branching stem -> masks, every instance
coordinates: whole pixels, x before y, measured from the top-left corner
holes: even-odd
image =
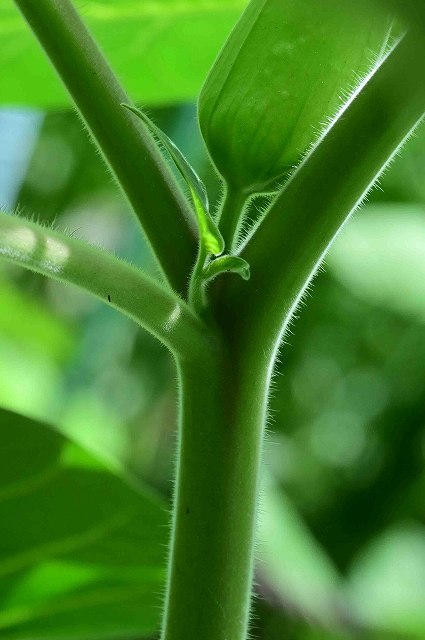
[[[162,640],[246,640],[252,583],[254,538],[260,462],[270,380],[279,344],[301,296],[332,241],[396,151],[422,117],[425,110],[425,67],[423,49],[407,36],[355,94],[286,184],[240,252],[252,268],[249,284],[232,277],[215,288],[211,309],[221,339],[178,297],[132,267],[78,241],[14,217],[0,216],[0,254],[6,259],[59,280],[74,283],[121,310],[159,338],[177,357],[181,389],[180,440],[169,575]],[[70,0],[15,0],[41,41],[60,74],[139,217],[170,283],[180,292],[184,291],[195,255],[195,243],[184,215],[188,208],[174,184],[143,124],[119,105],[128,100],[72,6]],[[235,247],[246,194],[229,189],[223,202],[219,224],[229,253]],[[196,310],[202,305],[199,277],[206,258],[201,248],[192,279],[191,302]]]
[[[25,219],[2,213],[0,217],[0,257],[57,280],[76,285],[121,311],[155,336],[173,352],[177,359],[185,361],[197,357],[212,347],[214,340],[207,329],[186,304],[176,295],[137,269],[107,253],[76,239],[46,228]]]
[[[229,283],[227,292],[223,289],[223,309],[227,309],[229,302],[237,308],[238,324],[237,335],[244,333],[249,344],[254,334],[265,353],[274,352],[281,340],[289,319],[307,286],[338,232],[363,199],[396,152],[421,120],[425,112],[425,70],[423,42],[409,33],[373,72],[354,95],[298,168],[269,208],[241,249],[241,255],[251,265],[251,280],[242,286],[235,280]]]
[[[196,239],[193,225],[193,216],[185,199],[150,134],[143,123],[127,110],[122,108],[121,104],[131,102],[70,0],[14,0],[39,40],[68,90],[108,164],[121,186],[144,230],[165,276],[173,288],[180,294],[186,294],[187,282],[196,256]]]

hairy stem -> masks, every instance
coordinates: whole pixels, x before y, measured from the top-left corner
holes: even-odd
[[[225,242],[226,250],[231,253],[238,239],[238,233],[241,221],[241,216],[243,208],[249,195],[243,191],[235,189],[229,186],[226,191],[223,200],[218,216],[219,228]]]
[[[425,108],[425,88],[423,78],[412,67],[406,70],[405,63],[411,64],[417,52],[415,43],[407,40],[395,50],[353,100],[304,162],[272,205],[256,233],[241,254],[251,264],[252,280],[248,283],[219,284],[215,291],[216,319],[231,355],[231,366],[223,366],[215,384],[214,400],[204,395],[214,386],[205,384],[200,373],[194,381],[182,371],[183,412],[172,570],[168,598],[166,625],[163,640],[182,640],[188,636],[212,640],[246,640],[252,563],[253,529],[255,525],[255,506],[258,495],[258,472],[271,376],[280,342],[302,294],[334,236],[398,148],[421,118]],[[194,519],[189,520],[191,504],[196,504]]]
[[[254,335],[266,359],[271,357],[280,342],[292,314],[316,270],[338,232],[359,204],[400,147],[421,120],[425,111],[425,69],[423,44],[415,37],[408,34],[395,48],[355,94],[299,167],[274,201],[242,249],[241,256],[251,264],[251,280],[241,286],[236,280],[228,284],[227,289],[222,291],[221,313],[228,313],[229,307],[236,308],[234,334],[239,337],[243,333],[250,349]]]
[[[189,288],[189,303],[196,313],[202,314],[205,304],[205,294],[203,284],[203,271],[207,255],[204,245],[201,242],[198,249],[198,254],[194,269],[191,278]]]
[[[144,124],[120,104],[132,102],[121,86],[91,35],[75,10],[71,0],[14,0],[35,33],[72,97],[77,107],[129,201],[143,228],[167,280],[178,293],[186,293],[188,277],[196,256],[196,240],[192,221],[193,217],[185,199]]]
[[[192,638],[207,640],[247,640],[253,573],[253,551],[258,491],[258,477],[265,416],[266,388],[261,383],[265,376],[239,366],[232,356],[225,357],[218,353],[211,353],[207,362],[199,362],[197,366],[180,365],[181,399],[181,417],[178,467],[169,578],[162,640],[185,640]]]
[[[127,315],[162,341],[174,354],[178,359],[189,359],[208,348],[212,339],[207,329],[182,300],[168,289],[151,279],[141,271],[105,252],[76,239],[46,228],[16,216],[7,215],[3,213],[0,217],[0,257],[51,278],[78,286]]]

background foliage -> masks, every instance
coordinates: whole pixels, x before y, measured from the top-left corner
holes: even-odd
[[[425,128],[421,128],[358,214],[337,241],[282,352],[271,408],[258,550],[257,583],[253,637],[264,640],[371,639],[419,639],[425,636],[425,512],[424,504],[425,407]],[[126,319],[80,292],[2,264],[0,279],[0,406],[34,419],[18,421],[7,411],[1,413],[0,485],[0,631],[7,640],[29,638],[156,637],[163,585],[176,418],[175,370],[165,350]],[[0,7],[1,61],[6,70],[0,89],[0,205],[38,217],[112,250],[155,274],[153,261],[122,201],[54,75],[10,2]],[[159,1],[141,4],[115,1],[79,3],[130,93],[149,106],[155,121],[182,147],[217,198],[219,191],[197,129],[194,100],[208,68],[241,9],[239,2]],[[59,433],[36,421],[59,425]]]

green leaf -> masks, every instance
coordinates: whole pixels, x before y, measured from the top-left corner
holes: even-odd
[[[209,206],[207,192],[204,184],[192,166],[172,140],[141,110],[131,105],[126,104],[122,104],[123,107],[129,110],[141,119],[150,131],[165,148],[173,161],[176,167],[206,211],[209,211]]]
[[[209,254],[218,255],[224,250],[224,242],[220,232],[209,213],[209,205],[207,193],[204,184],[186,158],[174,143],[160,128],[156,126],[144,112],[131,105],[123,104],[122,106],[128,109],[141,119],[151,132],[164,147],[178,170],[188,185],[192,199],[197,220],[201,241]]]
[[[362,624],[377,631],[380,635],[375,637],[385,637],[385,633],[393,634],[389,638],[404,638],[420,640],[425,637],[425,539],[425,527],[419,522],[397,523],[372,540],[354,561],[349,577],[347,592],[350,607]]]
[[[317,620],[328,628],[338,628],[342,594],[340,590],[341,580],[337,570],[325,550],[321,547],[291,503],[281,491],[271,477],[266,476],[262,497],[262,511],[260,519],[258,537],[258,561],[257,565],[258,575],[276,595],[307,618]]]
[[[166,104],[194,99],[198,93],[210,65],[246,3],[242,0],[194,0],[185,3],[178,0],[156,0],[146,3],[135,0],[76,0],[75,5],[81,12],[121,80],[134,99],[153,104]],[[8,73],[3,75],[0,87],[0,104],[28,105],[46,108],[70,105],[69,97],[12,2],[0,2],[0,16],[1,60]]]
[[[425,211],[423,206],[412,204],[376,204],[370,206],[353,220],[341,236],[337,239],[328,256],[327,264],[333,275],[356,295],[373,305],[381,306],[418,322],[425,323]]]
[[[248,263],[243,259],[237,256],[225,255],[210,261],[204,269],[203,272],[203,277],[205,281],[211,280],[223,273],[235,273],[240,275],[245,280],[249,280],[250,276],[250,268]]]
[[[154,496],[131,487],[70,441],[47,426],[4,410],[0,410],[0,634],[3,640],[106,638],[136,636],[153,633],[158,627],[159,608],[164,576],[164,547],[167,537],[167,517],[164,505]]]
[[[14,343],[20,345],[24,355],[29,352],[42,353],[57,362],[67,361],[75,344],[74,330],[63,319],[55,316],[51,313],[45,301],[36,296],[30,296],[19,287],[12,279],[8,279],[1,273],[0,278],[0,298],[2,302],[0,306],[0,334],[3,340],[10,340]],[[27,322],[30,316],[31,322]]]
[[[348,0],[252,0],[217,59],[202,90],[199,105],[200,126],[208,149],[217,168],[230,187],[237,191],[254,192],[266,189],[270,182],[289,171],[301,158],[329,117],[333,116],[342,102],[341,96],[358,84],[358,78],[366,73],[382,50],[388,34],[389,20],[372,3],[366,9],[365,4]]]
[[[238,329],[247,341],[254,334],[259,344],[272,346],[279,343],[290,319],[339,230],[356,209],[397,152],[422,120],[425,109],[424,53],[422,41],[408,33],[368,78],[307,156],[246,238],[240,250],[240,255],[250,263],[252,276],[249,283],[242,288],[237,282],[228,283],[220,295],[237,300],[239,320]],[[257,305],[258,291],[261,291],[261,305]]]

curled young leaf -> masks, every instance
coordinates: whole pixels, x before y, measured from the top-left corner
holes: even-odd
[[[206,189],[202,181],[196,172],[180,150],[174,143],[160,128],[155,125],[145,113],[132,105],[122,104],[122,106],[126,108],[140,118],[155,137],[163,146],[188,186],[191,195],[198,224],[201,242],[209,254],[218,255],[224,250],[224,242],[220,232],[214,222],[209,213],[209,203]]]
[[[334,115],[341,103],[341,95],[358,84],[358,78],[366,73],[386,43],[389,27],[389,17],[371,2],[346,0],[252,0],[218,57],[204,85],[199,102],[200,127],[210,154],[219,172],[232,190],[249,193],[266,190],[272,181],[288,172],[300,159],[325,121]]]
[[[250,276],[250,267],[247,261],[237,256],[225,255],[210,261],[205,267],[203,271],[203,278],[205,282],[213,279],[219,275],[225,273],[235,273],[240,275],[245,280],[249,280]]]

